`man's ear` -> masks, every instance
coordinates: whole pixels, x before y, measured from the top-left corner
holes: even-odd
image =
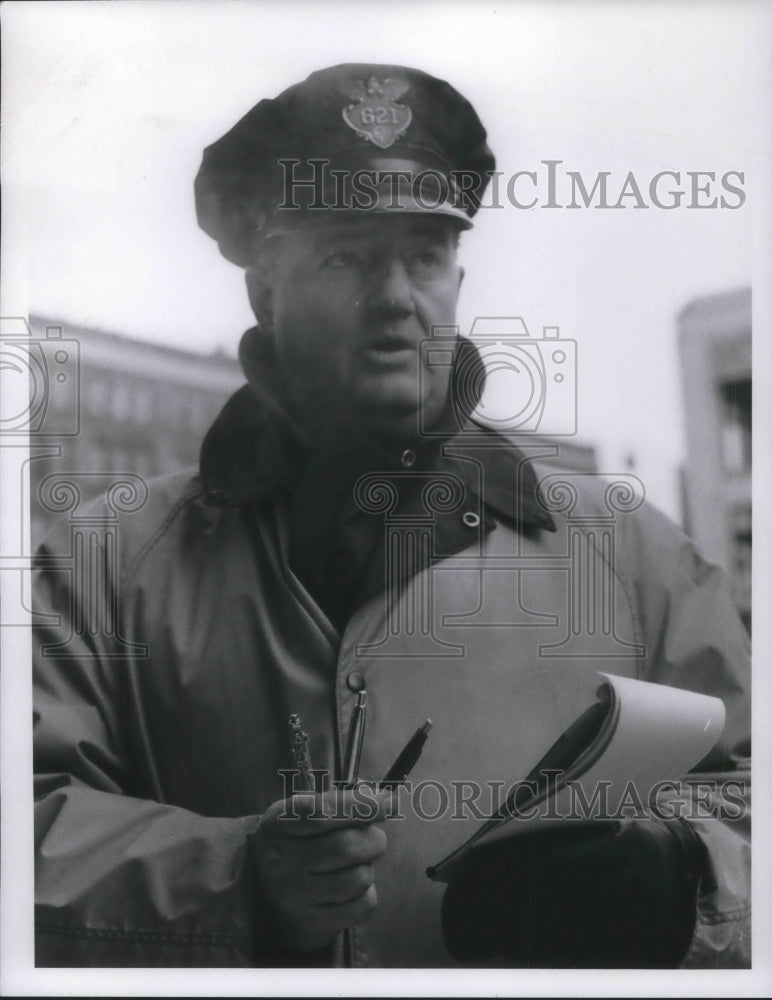
[[[255,267],[246,269],[245,277],[250,305],[254,313],[260,328],[264,333],[273,333],[273,300],[272,291],[266,272],[261,268]]]
[[[458,290],[460,291],[461,286],[463,282],[465,275],[465,270],[463,266],[458,266]]]

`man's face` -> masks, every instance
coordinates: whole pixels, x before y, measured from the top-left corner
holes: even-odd
[[[433,366],[421,356],[420,343],[431,334],[432,325],[453,325],[462,273],[456,261],[457,230],[451,219],[416,215],[392,216],[384,215],[367,218],[341,218],[302,233],[268,240],[268,267],[259,296],[265,315],[257,317],[272,330],[278,359],[295,409],[302,420],[319,422],[334,414],[347,413],[372,432],[388,436],[416,432],[421,414],[423,426],[430,426],[440,414],[447,398],[451,370],[447,364]]]

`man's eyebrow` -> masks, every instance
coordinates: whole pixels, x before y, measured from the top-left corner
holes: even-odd
[[[441,243],[454,244],[455,231],[436,224],[436,220],[419,218],[409,220],[408,225],[398,234],[375,227],[362,227],[355,222],[347,223],[342,221],[337,224],[305,234],[308,247],[315,252],[323,252],[331,247],[342,244],[355,245],[381,240],[390,241],[395,235],[403,238],[420,239],[427,239]]]
[[[409,227],[411,233],[415,232],[420,235],[426,235],[451,238],[455,232],[442,225],[438,224],[436,220],[417,217],[410,220]]]
[[[359,242],[371,239],[374,235],[372,231],[364,231],[351,227],[342,226],[334,228],[314,234],[314,243],[322,247],[333,241],[355,241]]]
[[[455,227],[449,227],[443,224],[444,220],[425,214],[419,214],[407,213],[400,215],[394,220],[394,213],[383,212],[368,219],[340,219],[320,227],[314,235],[320,235],[334,233],[356,234],[364,237],[380,231],[387,232],[392,221],[405,221],[408,230],[419,230],[439,234],[446,234],[452,235],[455,231]],[[382,223],[385,228],[381,228]]]

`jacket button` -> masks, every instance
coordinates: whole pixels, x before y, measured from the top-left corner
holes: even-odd
[[[223,502],[226,498],[225,494],[222,490],[214,488],[216,489],[209,489],[207,492],[208,497],[212,500],[216,502]]]
[[[360,673],[354,672],[349,674],[346,680],[347,687],[353,692],[359,692],[365,690],[366,684],[364,677]]]
[[[480,523],[480,518],[478,514],[471,511],[467,511],[462,516],[462,521],[467,527],[474,528],[478,527]]]
[[[405,449],[402,454],[400,460],[401,465],[405,468],[410,468],[414,466],[416,462],[416,453],[410,449]]]

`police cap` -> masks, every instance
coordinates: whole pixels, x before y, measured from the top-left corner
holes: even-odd
[[[345,64],[313,72],[305,81],[257,104],[227,133],[207,148],[194,186],[199,225],[216,240],[225,258],[248,267],[261,240],[273,234],[297,230],[329,217],[327,212],[400,212],[440,214],[454,218],[462,228],[470,226],[495,165],[483,125],[471,104],[447,83],[416,69],[390,65]]]

